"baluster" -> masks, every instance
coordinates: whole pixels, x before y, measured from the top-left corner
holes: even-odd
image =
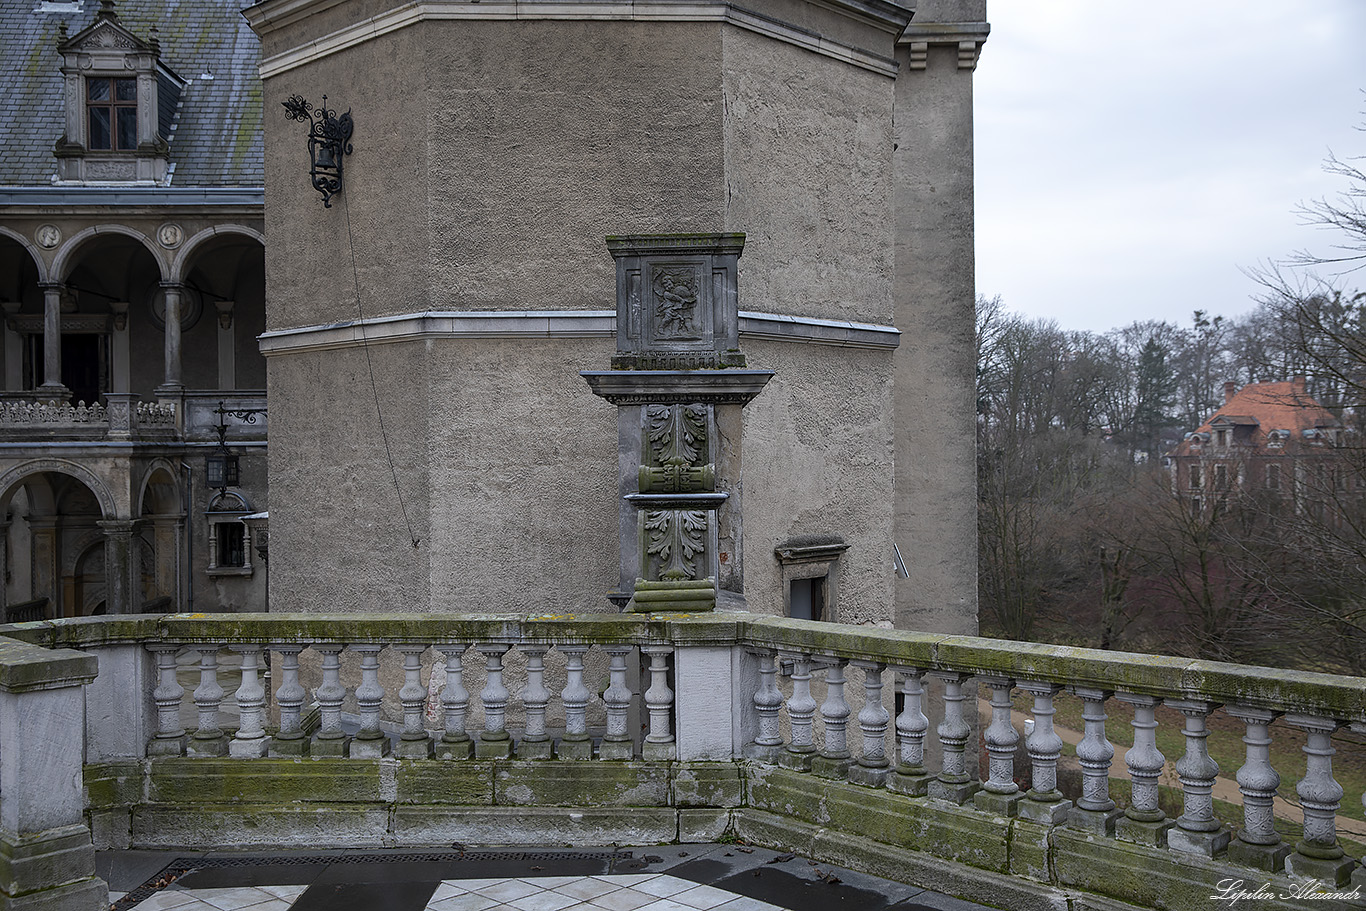
[[[307,694],[299,679],[299,657],[304,645],[277,642],[270,647],[280,655],[280,670],[282,682],[276,692],[276,699],[280,714],[279,732],[269,741],[268,756],[307,756],[309,742],[301,727],[302,705]]]
[[[791,732],[789,747],[779,758],[779,763],[787,768],[809,771],[817,750],[814,743],[813,718],[817,706],[810,689],[812,658],[807,653],[784,653],[784,657],[793,660],[793,696],[786,702]]]
[[[511,646],[501,643],[483,643],[475,647],[486,659],[486,684],[480,693],[484,715],[484,727],[475,746],[475,757],[481,759],[506,759],[511,757],[513,744],[505,726],[506,708],[510,693],[503,682],[503,656]]]
[[[404,726],[397,748],[397,755],[402,758],[424,759],[433,757],[432,741],[424,726],[424,714],[427,690],[421,683],[421,659],[426,649],[426,644],[401,644],[394,647],[403,656],[404,670],[404,684],[398,693],[403,712]]]
[[[1219,769],[1217,763],[1208,755],[1206,717],[1219,705],[1201,700],[1168,700],[1167,705],[1182,712],[1186,719],[1183,731],[1187,749],[1175,766],[1183,788],[1183,813],[1168,834],[1168,846],[1175,850],[1212,857],[1225,850],[1232,836],[1214,816],[1212,792]]]
[[[442,695],[442,702],[444,713],[444,732],[436,749],[436,754],[440,759],[460,760],[469,759],[473,754],[473,744],[466,730],[465,722],[469,695],[463,684],[463,655],[467,648],[467,644],[454,643],[435,646],[445,658],[446,680]]]
[[[1065,820],[1073,804],[1057,789],[1057,764],[1062,752],[1063,742],[1053,726],[1054,698],[1063,687],[1056,684],[1027,681],[1021,681],[1019,687],[1034,696],[1033,714],[1035,723],[1033,732],[1026,737],[1026,745],[1032,765],[1032,785],[1019,807],[1019,816],[1049,825],[1055,825]]]
[[[1227,714],[1244,722],[1247,730],[1243,740],[1246,746],[1246,759],[1236,776],[1242,797],[1244,823],[1228,846],[1228,856],[1231,861],[1270,872],[1282,872],[1285,868],[1285,859],[1292,849],[1274,829],[1273,804],[1281,779],[1270,763],[1270,749],[1272,742],[1267,726],[1282,713],[1250,706],[1232,705],[1225,709]]]
[[[340,655],[346,646],[341,644],[326,643],[312,646],[320,654],[322,679],[314,694],[320,708],[320,727],[310,745],[310,756],[344,757],[351,739],[343,732],[341,724],[341,708],[347,690],[340,682]]]
[[[775,763],[784,751],[780,733],[779,712],[783,702],[783,697],[775,682],[777,668],[773,651],[758,649],[760,684],[752,699],[758,716],[758,728],[755,740],[746,746],[745,754],[748,758],[769,763]]]
[[[524,736],[515,749],[519,759],[548,760],[553,756],[553,745],[546,731],[546,713],[551,694],[544,684],[544,658],[550,647],[546,645],[535,644],[522,646],[521,650],[527,659],[527,682],[521,694],[526,716]]]
[[[992,720],[982,735],[988,754],[988,779],[973,797],[974,804],[977,808],[1008,817],[1017,815],[1018,805],[1024,796],[1014,778],[1014,756],[1021,737],[1013,726],[1011,692],[1015,686],[1015,680],[1005,677],[984,677],[978,679],[991,689]]]
[[[953,672],[934,672],[933,676],[944,682],[944,718],[937,730],[943,753],[943,763],[940,775],[929,784],[928,795],[962,805],[977,789],[966,770],[965,747],[972,730],[964,718],[963,705],[964,700],[963,685],[971,675]]]
[[[880,788],[884,785],[888,776],[890,763],[886,755],[886,732],[891,716],[882,703],[882,675],[886,665],[878,662],[858,660],[850,662],[864,673],[864,704],[857,716],[861,734],[861,751],[857,764],[851,766],[848,774],[851,782]]]
[[[632,650],[632,646],[614,645],[603,648],[610,658],[609,675],[610,683],[603,695],[607,718],[607,730],[599,750],[599,758],[606,760],[628,760],[634,758],[634,745],[628,729],[628,715],[632,694],[626,679],[626,657]]]
[[[671,645],[651,645],[642,647],[642,651],[650,657],[650,668],[651,682],[645,694],[645,701],[649,715],[649,732],[642,747],[643,758],[654,760],[673,760],[677,756],[675,738],[671,731],[671,719],[673,708],[674,693],[668,685],[668,673],[667,658],[674,651]]]
[[[847,745],[846,728],[851,711],[844,695],[844,669],[848,663],[848,659],[838,658],[826,658],[826,671],[827,696],[820,708],[823,725],[823,746],[812,764],[812,772],[824,777],[845,779],[853,762]]]
[[[380,711],[385,690],[378,680],[379,656],[385,646],[376,644],[351,645],[350,650],[360,655],[361,682],[355,688],[355,697],[360,718],[360,729],[352,740],[348,755],[352,758],[381,758],[389,753],[388,741],[380,727]]]
[[[1116,836],[1125,840],[1155,846],[1165,846],[1172,823],[1160,809],[1158,781],[1165,765],[1165,758],[1156,745],[1156,731],[1155,708],[1162,703],[1161,698],[1138,694],[1119,693],[1115,698],[1134,707],[1134,717],[1132,723],[1135,745],[1125,753],[1125,759],[1131,782],[1131,799],[1123,818],[1117,820]]]
[[[181,706],[184,690],[177,681],[177,653],[180,646],[170,643],[152,643],[145,646],[153,653],[157,671],[158,684],[152,692],[157,712],[157,732],[147,745],[147,757],[166,756],[183,756],[186,750],[186,733],[181,720]]]
[[[235,696],[239,712],[239,729],[229,744],[229,755],[234,758],[258,758],[267,755],[270,742],[264,731],[265,690],[258,677],[262,645],[244,644],[233,647],[242,655],[242,679]]]
[[[925,671],[919,668],[899,667],[895,670],[902,676],[901,690],[903,698],[903,705],[894,725],[898,742],[898,763],[888,781],[888,787],[895,792],[912,796],[926,796],[930,777],[924,765],[924,739],[928,730],[929,722],[923,711],[923,688],[922,681]]]
[[[1081,796],[1069,814],[1067,824],[1071,827],[1083,829],[1107,836],[1114,836],[1117,818],[1122,815],[1109,793],[1109,771],[1116,751],[1106,736],[1105,724],[1107,717],[1104,706],[1105,701],[1113,695],[1112,691],[1081,687],[1069,687],[1070,691],[1083,701],[1084,735],[1076,750],[1083,777]]]
[[[583,681],[584,657],[589,649],[588,645],[558,645],[557,649],[566,656],[566,685],[561,694],[565,712],[566,731],[556,750],[557,758],[577,760],[592,758],[592,743],[586,728],[586,708],[591,695]]]
[[[1345,856],[1337,838],[1335,817],[1345,791],[1332,775],[1332,756],[1336,753],[1330,739],[1341,723],[1332,719],[1300,714],[1286,714],[1285,719],[1289,725],[1305,732],[1306,773],[1296,786],[1304,816],[1303,837],[1286,859],[1286,870],[1293,878],[1316,880],[1330,887],[1345,886],[1355,865],[1353,860]]]
[[[198,727],[187,745],[187,755],[199,757],[217,757],[227,754],[227,737],[218,725],[218,712],[225,693],[218,681],[218,654],[223,645],[214,644],[196,646],[201,658],[200,667],[200,682],[192,696],[198,710]]]

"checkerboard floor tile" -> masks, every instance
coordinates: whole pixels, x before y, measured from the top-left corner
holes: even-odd
[[[785,911],[780,906],[664,874],[611,875],[455,880],[440,881],[421,911],[610,911]],[[173,884],[133,906],[139,911],[289,911],[309,887],[302,885],[194,889]],[[345,889],[338,896],[345,901]]]

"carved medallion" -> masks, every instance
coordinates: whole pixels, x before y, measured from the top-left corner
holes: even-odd
[[[62,232],[56,225],[50,224],[43,224],[36,229],[34,236],[37,243],[42,247],[46,249],[51,249],[56,247],[62,240]]]
[[[164,246],[168,248],[173,248],[178,246],[183,240],[183,230],[179,225],[172,223],[165,223],[158,228],[157,233],[157,239]]]

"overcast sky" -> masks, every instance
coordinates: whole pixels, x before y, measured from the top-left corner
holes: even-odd
[[[975,73],[977,290],[989,296],[1000,295],[1008,310],[1056,320],[1065,329],[1105,330],[1150,317],[1187,323],[1195,308],[1234,317],[1249,309],[1257,286],[1239,271],[1304,248],[1329,250],[1331,236],[1303,225],[1295,207],[1346,185],[1321,170],[1330,149],[1342,158],[1366,155],[1366,24],[1366,0],[989,0],[991,31]]]

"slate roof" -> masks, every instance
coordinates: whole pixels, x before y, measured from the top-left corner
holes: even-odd
[[[155,25],[161,48],[161,62],[185,82],[169,137],[172,187],[263,187],[262,89],[258,73],[259,41],[239,12],[248,0],[121,0],[115,8],[122,26],[147,41]],[[7,102],[0,106],[0,186],[50,186],[57,171],[52,147],[65,128],[57,31],[64,20],[71,36],[93,23],[100,0],[3,0],[0,4],[0,85]]]

